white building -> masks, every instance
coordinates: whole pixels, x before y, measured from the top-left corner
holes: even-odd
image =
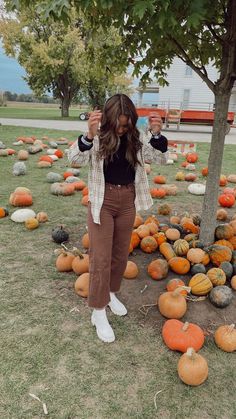
[[[214,109],[214,94],[196,72],[194,71],[181,60],[176,57],[167,72],[167,80],[170,85],[163,87],[159,86],[156,90],[156,95],[149,96],[149,106],[154,106],[158,102],[158,107],[163,108],[193,109],[212,110]],[[218,73],[215,67],[208,65],[206,68],[209,79],[215,82],[218,76]],[[236,85],[235,83],[232,93],[229,110],[236,112]],[[139,96],[137,100],[139,107],[142,103],[147,105],[145,98],[145,93],[139,90]],[[151,87],[157,85],[147,86],[150,92]]]

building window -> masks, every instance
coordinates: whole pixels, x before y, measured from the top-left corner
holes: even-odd
[[[192,76],[192,68],[190,66],[186,65],[185,72],[185,76]]]
[[[190,93],[190,89],[184,89],[183,94],[182,108],[184,109],[188,109],[189,105]]]

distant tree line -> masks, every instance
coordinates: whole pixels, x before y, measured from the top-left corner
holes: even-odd
[[[51,97],[44,95],[40,97],[37,97],[33,94],[28,94],[20,93],[22,94],[13,93],[9,91],[4,91],[6,92],[3,92],[4,97],[4,101],[9,101],[26,102],[43,103],[58,104],[60,101]]]

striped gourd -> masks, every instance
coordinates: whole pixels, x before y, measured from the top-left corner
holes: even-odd
[[[209,293],[213,287],[213,285],[211,281],[206,274],[199,273],[197,274],[196,274],[190,279],[189,283],[189,287],[191,287],[191,293],[195,295],[205,295]]]

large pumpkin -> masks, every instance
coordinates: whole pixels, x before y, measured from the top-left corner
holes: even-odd
[[[23,207],[32,205],[33,203],[32,195],[28,193],[23,193],[15,191],[10,196],[9,203],[14,206],[19,207]]]
[[[219,285],[221,286],[216,286],[216,287],[212,289],[209,295],[209,298],[213,305],[214,305],[219,308],[223,308],[228,306],[231,302],[233,297],[232,290],[228,287],[224,285]]]
[[[168,264],[166,260],[162,259],[154,259],[148,266],[148,273],[151,277],[152,279],[156,280],[160,280],[167,277],[168,273]]]
[[[179,239],[180,237],[180,233],[178,229],[174,228],[170,228],[168,229],[167,229],[165,233],[168,240],[173,241],[175,241]]]
[[[227,247],[228,246],[211,245],[206,249],[208,254],[209,254],[211,262],[216,266],[220,266],[221,263],[225,261],[226,261],[230,262],[232,258],[232,250]]]
[[[178,274],[183,274],[181,275],[188,273],[190,269],[190,263],[187,259],[180,257],[175,256],[177,257],[173,257],[168,261],[169,267],[170,267],[172,271]]]
[[[188,251],[187,256],[187,258],[191,263],[196,264],[202,263],[203,259],[204,259],[205,253],[202,249],[198,248],[192,248]]]
[[[207,275],[201,273],[197,273],[199,274],[196,274],[190,279],[189,284],[188,284],[191,289],[191,293],[195,295],[199,295],[199,296],[208,294],[211,290],[213,286],[211,281],[210,280]]]
[[[186,322],[184,323],[177,319],[168,319],[165,323],[162,329],[162,336],[164,341],[168,348],[172,350],[176,350],[185,353],[189,347],[194,348],[196,352],[200,350],[204,343],[205,338],[202,330],[197,324],[191,323]]]

